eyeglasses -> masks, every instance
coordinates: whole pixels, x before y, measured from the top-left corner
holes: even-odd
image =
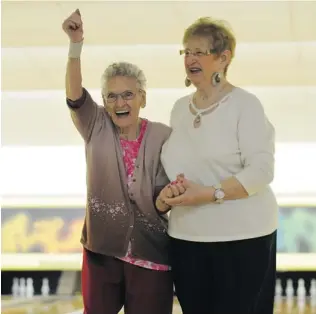
[[[126,100],[131,100],[135,98],[136,94],[131,91],[125,91],[121,93],[120,94],[110,93],[107,95],[106,100],[107,103],[113,103],[117,101],[120,96],[123,100],[128,101]]]
[[[180,53],[180,55],[184,55],[185,57],[189,57],[191,55],[199,58],[205,56],[209,55],[214,54],[216,53],[216,49],[211,49],[207,51],[200,51],[198,50],[194,52],[188,49],[184,49],[179,51]]]

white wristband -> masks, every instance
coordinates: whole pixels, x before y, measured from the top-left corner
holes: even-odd
[[[71,58],[77,59],[80,58],[83,45],[83,40],[79,42],[70,42],[69,47],[68,57]]]

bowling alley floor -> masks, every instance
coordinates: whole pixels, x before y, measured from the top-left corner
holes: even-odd
[[[82,314],[82,300],[81,296],[74,296],[70,297],[58,298],[53,296],[45,299],[41,298],[35,298],[31,300],[19,301],[21,300],[14,300],[2,297],[2,314]],[[295,302],[291,309],[287,309],[285,302],[279,308],[275,308],[275,314],[312,314],[316,313],[316,308],[312,309],[310,307],[307,299],[306,305],[302,311],[300,312]],[[181,314],[182,312],[177,302],[175,302],[173,314]],[[124,314],[123,309],[119,314]]]
[[[14,300],[9,298],[2,297],[2,314],[82,314],[82,308],[83,308],[81,296],[66,297],[61,299],[57,299],[57,298],[53,296],[45,299],[41,298],[36,298],[29,300],[22,301],[18,300]],[[173,314],[181,314],[182,312],[178,303],[175,301]],[[123,310],[118,314],[122,314],[125,312]]]

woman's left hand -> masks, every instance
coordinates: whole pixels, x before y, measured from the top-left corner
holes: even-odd
[[[185,192],[182,195],[171,198],[165,200],[166,204],[173,206],[181,206],[200,205],[212,202],[213,198],[213,194],[210,188],[193,182],[193,181],[188,180],[182,175],[178,175],[177,179],[183,186],[185,188]]]

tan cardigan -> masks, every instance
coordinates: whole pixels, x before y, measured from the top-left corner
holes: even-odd
[[[149,122],[138,155],[131,188],[127,189],[126,174],[117,130],[104,107],[98,106],[92,99],[89,93],[85,89],[82,98],[74,102],[67,100],[73,122],[85,142],[87,185],[87,200],[85,220],[82,233],[81,242],[85,248],[93,252],[111,256],[124,257],[130,241],[132,246],[132,255],[138,258],[162,264],[168,264],[168,250],[167,215],[160,215],[155,206],[155,199],[161,190],[169,181],[160,162],[160,153],[163,144],[171,132],[170,128],[160,123]]]

